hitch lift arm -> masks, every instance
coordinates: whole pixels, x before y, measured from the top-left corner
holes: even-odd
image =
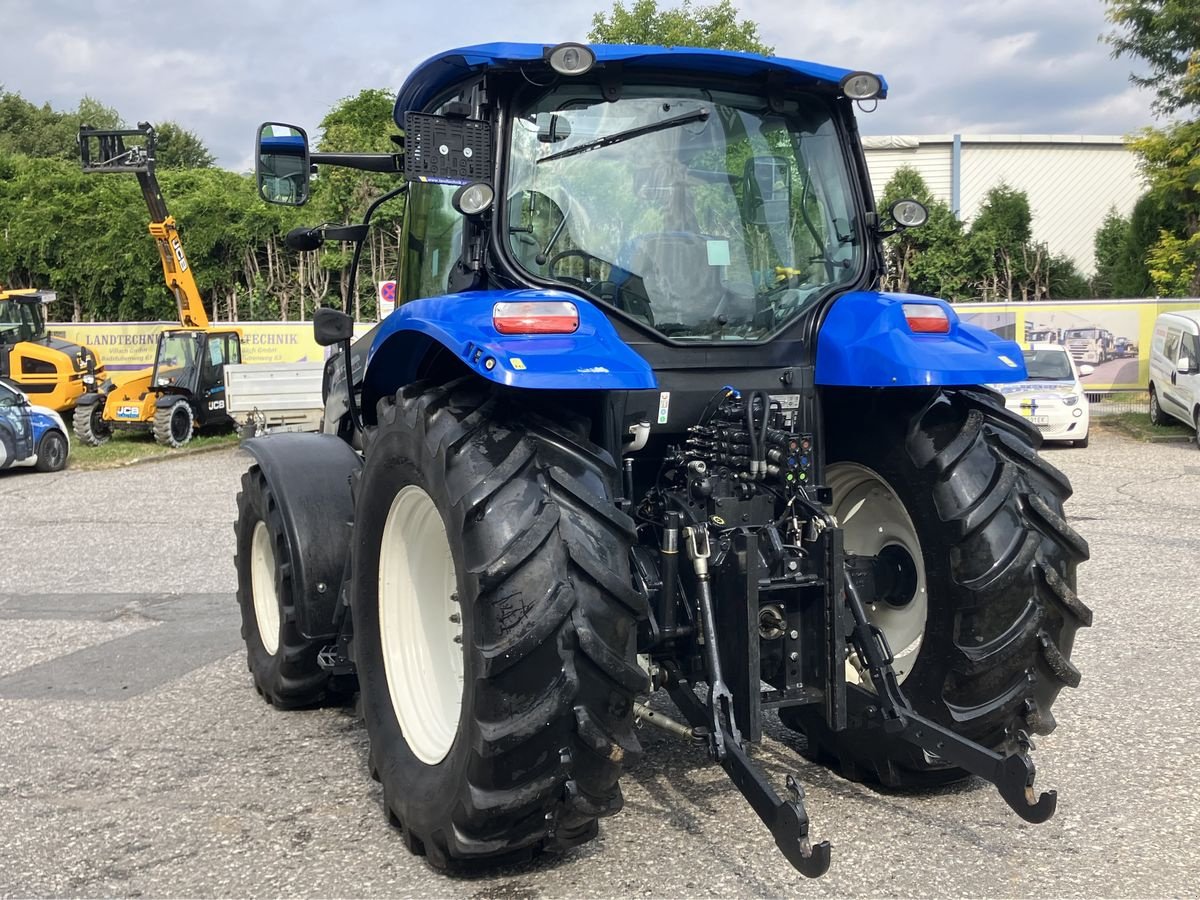
[[[852,578],[845,580],[846,599],[854,620],[850,639],[876,688],[883,728],[927,752],[994,784],[1005,801],[1023,819],[1032,823],[1042,823],[1052,816],[1056,808],[1056,792],[1048,791],[1035,798],[1034,790],[1035,766],[1026,751],[1032,747],[1027,735],[1021,735],[1022,752],[1006,756],[984,747],[915,712],[901,691],[892,664],[892,653],[882,632],[868,621],[864,606]]]

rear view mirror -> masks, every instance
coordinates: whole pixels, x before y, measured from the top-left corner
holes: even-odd
[[[304,130],[296,126],[279,123],[264,123],[259,130],[256,145],[256,178],[260,196],[268,202],[282,205],[301,206],[309,200],[309,183],[311,166],[307,136]]]
[[[328,347],[350,340],[353,336],[354,322],[350,316],[339,310],[328,308],[318,308],[313,315],[313,323],[314,339],[318,345]]]
[[[1083,365],[1079,366],[1079,373],[1080,377],[1086,377],[1092,375],[1095,369],[1090,365]]]
[[[571,134],[570,122],[562,116],[554,113],[540,112],[537,115],[537,138],[540,143],[556,143],[567,139]]]
[[[790,220],[790,209],[792,178],[791,168],[786,157],[760,156],[747,159],[743,167],[742,192],[743,219],[749,224],[762,225],[786,225]]]
[[[1190,374],[1192,370],[1192,363],[1188,356],[1180,356],[1177,361],[1177,372],[1180,374]]]

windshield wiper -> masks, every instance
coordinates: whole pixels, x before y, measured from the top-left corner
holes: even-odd
[[[695,122],[706,122],[710,115],[709,109],[702,107],[695,111],[657,122],[632,128],[599,138],[539,159],[538,164],[588,152],[597,149],[613,145],[641,136]]]

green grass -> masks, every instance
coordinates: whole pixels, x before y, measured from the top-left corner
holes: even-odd
[[[238,438],[236,433],[195,436],[185,447],[177,449],[159,445],[149,432],[130,432],[116,432],[107,443],[99,447],[91,447],[72,437],[69,469],[88,470],[115,468],[145,461],[185,455],[199,451],[237,446]]]
[[[1113,430],[1143,441],[1191,439],[1193,432],[1181,423],[1158,426],[1152,425],[1148,414],[1137,412],[1128,412],[1116,414],[1092,417],[1091,425]]]

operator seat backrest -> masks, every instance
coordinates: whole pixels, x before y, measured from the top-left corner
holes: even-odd
[[[656,323],[694,323],[706,320],[713,316],[724,294],[724,266],[710,264],[709,242],[715,239],[688,232],[667,232],[644,235],[631,241],[622,254],[621,267],[641,278]]]

